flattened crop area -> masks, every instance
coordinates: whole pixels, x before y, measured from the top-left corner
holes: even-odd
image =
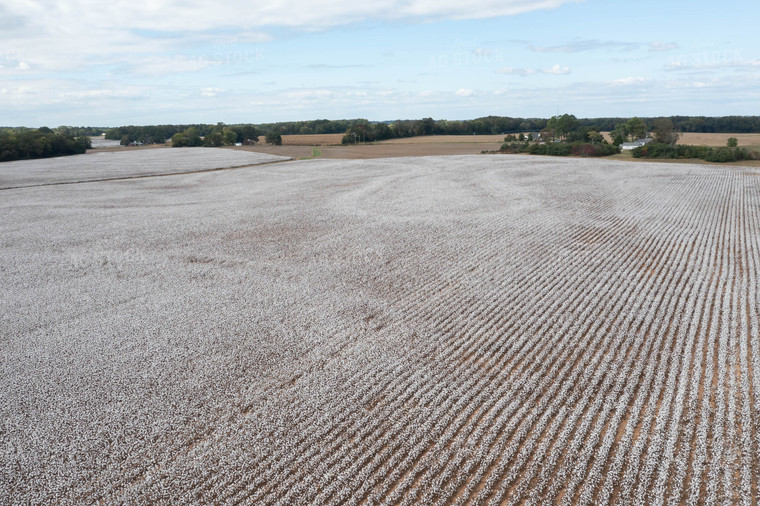
[[[760,171],[752,168],[646,164],[517,156],[460,156],[351,161],[312,160],[205,173],[9,190],[0,192],[0,277],[0,503],[208,503],[291,504],[385,503],[456,504],[753,503],[758,496],[760,441]]]

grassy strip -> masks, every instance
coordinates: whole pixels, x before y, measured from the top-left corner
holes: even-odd
[[[318,157],[322,156],[322,151],[316,147],[312,147],[312,151],[310,156],[302,158],[302,159],[306,160],[318,158]]]

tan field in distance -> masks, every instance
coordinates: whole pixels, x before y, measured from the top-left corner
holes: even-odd
[[[483,144],[502,143],[504,139],[505,135],[439,135],[392,139],[377,142],[376,144],[446,144],[450,143],[461,144]],[[282,135],[283,145],[302,146],[311,146],[340,145],[344,134],[312,134],[310,135]]]
[[[739,146],[760,146],[760,134],[711,133],[681,133],[678,144],[711,146],[712,147],[726,146],[728,138],[733,137],[737,138]],[[609,132],[602,132],[605,138],[609,142],[613,141]]]
[[[416,145],[431,144],[453,144],[460,145],[483,144],[501,144],[504,140],[505,135],[449,135],[425,136],[385,140],[374,144],[399,144],[403,145],[412,144]],[[729,137],[737,137],[739,146],[760,146],[760,134],[710,133],[682,133],[678,144],[702,145],[715,147],[725,146]],[[283,135],[283,145],[300,146],[313,146],[340,145],[343,134],[316,134],[314,135]],[[606,139],[611,142],[610,132],[603,132]]]
[[[739,146],[760,146],[760,134],[755,134],[705,133],[682,133],[679,140],[679,144],[703,145],[708,146],[726,146],[728,138],[733,137],[737,138]]]
[[[282,135],[283,145],[300,146],[315,146],[341,144],[343,134],[337,133],[339,134],[320,134],[298,135]],[[264,135],[260,135],[260,141],[264,142]]]
[[[380,142],[341,146],[342,134],[313,134],[311,135],[283,135],[283,146],[273,146],[264,142],[264,136],[260,136],[261,142],[252,146],[232,147],[228,149],[242,150],[296,158],[361,159],[387,158],[417,156],[434,156],[480,154],[484,151],[498,151],[504,141],[505,135],[451,135],[426,136],[385,140]],[[760,134],[739,134],[683,133],[679,141],[680,144],[687,144],[713,146],[725,146],[728,137],[736,137],[740,146],[760,148]],[[170,146],[168,144],[123,148],[107,148],[128,150],[151,149]],[[631,160],[629,152],[621,155],[614,155],[616,159]],[[758,165],[757,161],[735,162],[741,165]],[[609,132],[603,132],[606,139],[610,142]],[[690,160],[694,163],[708,163]],[[682,162],[676,159],[675,163]]]
[[[474,144],[500,145],[504,140],[505,135],[449,135],[425,136],[385,140],[373,144],[376,145],[389,144],[396,145],[436,145],[447,144],[470,147]],[[682,133],[679,140],[679,144],[701,145],[716,147],[726,145],[728,138],[737,137],[739,146],[760,146],[760,134],[710,133]],[[343,134],[319,134],[317,135],[283,135],[283,146],[317,146],[340,145]],[[610,132],[602,132],[606,139],[611,142]],[[472,151],[469,149],[464,150],[468,153]]]
[[[392,139],[371,143],[341,146],[342,134],[318,134],[316,135],[282,135],[283,145],[277,146],[261,143],[254,145],[234,148],[302,159],[312,157],[315,149],[319,151],[318,157],[334,159],[366,159],[417,156],[429,156],[479,154],[483,151],[497,151],[503,142],[504,135],[447,135]]]

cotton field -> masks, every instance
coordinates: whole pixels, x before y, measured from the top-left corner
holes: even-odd
[[[122,151],[93,153],[44,159],[24,160],[0,163],[0,190],[5,189],[68,183],[87,182],[210,170],[243,166],[287,160],[289,158],[261,153],[225,149],[203,148],[198,147],[178,150],[160,149],[142,149],[126,148]]]
[[[177,175],[0,190],[0,503],[471,504],[757,504],[760,475],[760,170],[747,168],[619,162],[515,156],[458,156],[369,160],[308,160]]]

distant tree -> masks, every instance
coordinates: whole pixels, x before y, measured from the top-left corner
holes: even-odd
[[[274,145],[282,145],[282,135],[277,132],[271,131],[266,134],[265,139],[267,143]]]
[[[556,134],[555,130],[547,126],[547,127],[541,130],[539,134],[540,135],[540,139],[546,142],[552,142],[555,140]]]
[[[186,137],[187,143],[186,145],[190,147],[195,147],[203,145],[203,141],[201,138],[197,128],[195,127],[190,127],[184,131],[184,136]]]
[[[89,137],[58,133],[46,127],[35,130],[26,128],[8,129],[0,129],[0,161],[6,161],[22,159],[42,158],[85,153],[87,149],[91,148],[91,143]]]
[[[423,118],[420,122],[421,126],[421,130],[420,135],[433,135],[435,128],[435,120],[429,118]]]
[[[590,130],[587,135],[588,139],[591,143],[591,144],[595,144],[601,142],[603,139],[603,135],[599,132],[595,130]]]
[[[223,135],[224,144],[231,145],[235,145],[238,141],[238,133],[230,128],[225,128]]]
[[[564,114],[561,116],[554,116],[547,121],[547,128],[554,131],[555,135],[561,139],[559,140],[565,140],[569,135],[577,129],[578,123],[577,119],[574,115]]]
[[[738,139],[735,137],[729,137],[727,141],[727,147],[732,148],[736,148],[738,145]]]
[[[551,132],[551,137],[553,141],[555,136],[559,136],[560,135],[557,129],[558,128],[559,116],[553,116],[547,121],[546,128],[541,132],[543,137],[548,140],[549,136],[549,132]]]
[[[374,138],[377,140],[383,140],[392,138],[392,133],[388,125],[384,123],[379,123],[374,126]]]
[[[659,118],[654,121],[654,138],[655,142],[666,144],[673,146],[676,144],[679,138],[679,134],[676,130],[674,124],[670,118]]]
[[[238,125],[229,127],[225,129],[225,132],[230,130],[236,133],[237,138],[236,142],[240,142],[247,145],[252,144],[258,142],[258,134],[255,126],[248,124],[244,125]]]
[[[633,141],[646,137],[648,130],[646,123],[641,119],[637,117],[632,117],[625,125],[625,129],[627,133],[630,140]]]
[[[616,125],[614,129],[611,133],[611,136],[613,140],[613,145],[618,146],[626,141],[628,135],[625,123],[621,123]]]
[[[130,143],[131,142],[129,136],[125,134],[125,135],[122,136],[120,141],[120,145],[124,146],[128,146]]]
[[[220,147],[224,145],[224,138],[222,133],[218,131],[213,131],[205,136],[203,144],[210,147]]]
[[[178,132],[172,136],[171,143],[171,147],[184,147],[188,146],[187,138],[184,133]]]
[[[523,132],[519,133],[518,139],[520,142],[525,141],[525,136]]]

